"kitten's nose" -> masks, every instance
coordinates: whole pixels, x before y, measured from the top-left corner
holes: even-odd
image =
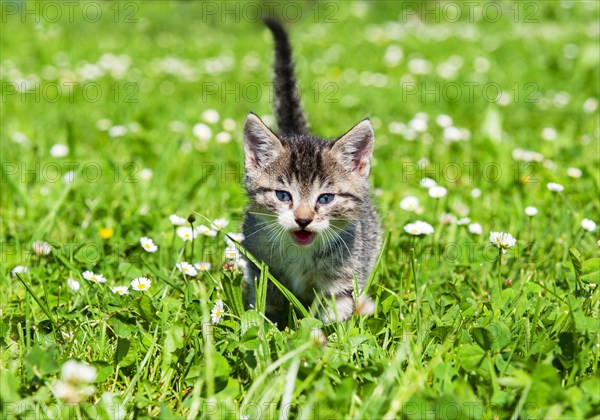
[[[312,221],[312,219],[310,218],[296,218],[295,220],[298,225],[303,229],[307,227]]]

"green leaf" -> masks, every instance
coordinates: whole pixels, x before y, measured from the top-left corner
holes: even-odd
[[[137,341],[124,338],[119,338],[117,343],[117,347],[115,353],[115,363],[123,367],[126,367],[131,365],[136,361],[137,357]]]
[[[138,327],[135,320],[132,318],[127,318],[123,319],[118,315],[112,317],[107,320],[107,324],[112,328],[114,332],[118,337],[127,338],[131,337],[138,331]]]
[[[484,350],[488,351],[491,350],[493,342],[493,335],[485,328],[479,327],[475,327],[477,328],[473,328],[472,333],[473,338],[478,345]]]
[[[581,280],[590,283],[598,283],[600,280],[600,258],[593,258],[586,260],[582,263],[581,268],[582,269],[581,273]]]
[[[36,376],[41,377],[45,375],[58,372],[61,369],[58,362],[59,358],[58,346],[51,346],[47,348],[35,347],[24,357],[24,363],[30,373]]]
[[[114,366],[108,362],[102,361],[94,361],[90,364],[95,367],[97,371],[97,375],[95,383],[99,383],[103,382],[112,374],[114,370]]]
[[[478,367],[486,356],[485,352],[479,346],[471,344],[466,344],[459,348],[457,353],[458,359],[463,368],[469,371],[473,370]]]
[[[157,315],[157,309],[153,304],[149,296],[144,293],[136,302],[138,308],[140,312],[141,317],[146,321],[150,323],[158,319]]]
[[[575,248],[569,248],[569,253],[576,277],[578,280],[580,277],[582,272],[582,268],[580,260],[581,255],[580,255],[579,251]]]

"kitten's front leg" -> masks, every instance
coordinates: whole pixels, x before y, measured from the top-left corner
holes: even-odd
[[[346,320],[352,316],[355,308],[355,303],[353,297],[353,289],[347,289],[333,295],[323,303],[328,306],[320,311],[320,319],[326,324],[333,322],[341,322]]]

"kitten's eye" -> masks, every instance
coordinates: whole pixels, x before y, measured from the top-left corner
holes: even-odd
[[[289,192],[285,191],[277,190],[275,192],[276,196],[279,200],[284,202],[288,202],[292,201],[292,198]]]
[[[332,202],[334,198],[334,194],[323,194],[319,196],[317,202],[320,204],[328,204]]]

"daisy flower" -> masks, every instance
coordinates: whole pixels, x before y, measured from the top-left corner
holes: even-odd
[[[419,201],[417,197],[413,196],[405,196],[400,202],[400,208],[406,211],[408,211],[413,212],[417,210],[419,206]]]
[[[590,232],[594,232],[595,231],[597,226],[596,223],[592,220],[585,218],[581,221],[581,227],[585,230]]]
[[[225,237],[225,241],[228,245],[233,246],[234,246],[234,242],[240,243],[244,240],[244,236],[243,233],[228,233]]]
[[[208,262],[198,262],[194,264],[194,268],[198,271],[200,272],[205,271],[209,271],[211,268],[212,267],[210,263]]]
[[[198,273],[197,269],[192,265],[186,262],[182,262],[176,264],[177,269],[182,273],[187,276],[195,277]]]
[[[131,286],[133,290],[140,291],[145,291],[149,289],[151,285],[151,280],[145,277],[137,277],[139,278],[135,278],[131,283]]]
[[[192,131],[194,136],[198,138],[199,140],[204,141],[208,141],[212,136],[212,131],[208,125],[202,123],[198,123],[193,126],[193,127]]]
[[[111,291],[120,295],[125,295],[129,293],[128,288],[129,287],[125,286],[121,285],[121,286],[112,287],[111,290]]]
[[[87,270],[89,271],[84,271],[82,274],[83,278],[92,282],[97,283],[105,283],[106,281],[105,277],[104,276],[100,274],[95,274],[94,272]]]
[[[426,177],[420,180],[420,185],[425,188],[429,189],[437,185],[436,181],[430,178]]]
[[[211,311],[211,319],[213,324],[218,324],[224,314],[224,305],[222,300],[217,300],[214,306]]]
[[[529,206],[525,208],[524,211],[526,215],[532,217],[538,214],[538,210],[537,208],[532,206]]]
[[[70,278],[68,278],[67,281],[67,285],[70,289],[74,291],[78,291],[80,289],[80,285],[78,281],[74,279]]]
[[[212,223],[212,227],[216,230],[220,230],[224,228],[228,225],[229,221],[227,219],[223,218],[217,218],[219,219],[215,219]]]
[[[65,332],[61,330],[61,332],[60,330],[62,336],[65,341],[69,342],[73,341],[74,337],[74,333],[73,331]]]
[[[225,252],[225,258],[228,259],[237,259],[239,254],[238,255],[238,250],[236,246],[234,245],[230,245],[226,247]]]
[[[22,266],[18,265],[19,266],[15,266],[11,272],[12,276],[15,277],[16,277],[17,274],[23,274],[28,272],[28,268],[26,266]]]
[[[426,235],[432,234],[434,232],[434,228],[429,224],[425,222],[421,221],[416,221],[416,222],[408,224],[404,226],[404,230],[408,233],[415,236]]]
[[[507,250],[514,247],[517,240],[509,233],[500,232],[496,232],[492,231],[490,234],[490,242],[501,250],[504,255],[507,251]]]
[[[441,213],[439,219],[440,223],[444,225],[448,225],[456,222],[456,220],[457,220],[455,216],[449,213],[444,213]]]
[[[471,221],[472,220],[468,217],[465,217],[458,219],[456,222],[457,225],[468,225]]]
[[[179,216],[175,214],[173,214],[169,216],[169,219],[172,225],[176,226],[180,226],[186,224],[186,219]]]
[[[552,182],[551,182],[547,184],[548,191],[549,190],[555,192],[560,192],[564,191],[564,186],[560,184]]]
[[[471,197],[474,198],[479,198],[481,195],[481,190],[478,188],[473,188],[470,193]]]
[[[33,252],[37,255],[47,255],[51,253],[52,249],[51,245],[46,242],[42,241],[37,241],[32,244]]]
[[[213,109],[206,109],[202,114],[202,119],[206,122],[210,124],[214,124],[218,122],[220,118],[218,111],[217,111]]]
[[[477,223],[471,223],[473,224],[469,224],[468,227],[469,233],[476,235],[481,235],[483,231],[482,228],[481,224]]]
[[[97,374],[96,368],[92,366],[72,360],[69,360],[63,364],[61,372],[61,380],[69,382],[73,384],[85,383],[89,383],[93,382],[96,378]]]
[[[568,176],[574,179],[577,179],[581,177],[582,175],[582,170],[578,168],[570,167],[566,171]]]
[[[200,234],[211,237],[215,237],[217,235],[217,231],[210,228],[204,225],[201,225],[195,228],[195,232],[196,234]]]
[[[153,241],[153,240],[147,237],[143,237],[139,240],[143,248],[146,252],[152,253],[156,252],[158,248]]]
[[[190,227],[187,226],[183,226],[176,229],[176,234],[184,241],[190,241],[197,236],[195,231]]]
[[[447,190],[445,187],[436,185],[430,188],[429,187],[428,193],[430,197],[437,199],[443,198],[447,194]]]

